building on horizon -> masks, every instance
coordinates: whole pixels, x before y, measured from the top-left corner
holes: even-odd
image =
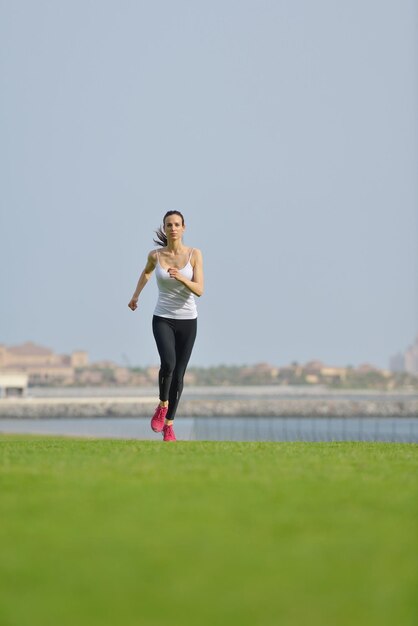
[[[24,397],[26,394],[28,383],[28,375],[23,372],[0,372],[0,398],[14,397],[12,396]]]
[[[399,352],[398,353],[390,357],[389,362],[389,368],[391,372],[404,372],[405,370],[405,357],[403,353]]]
[[[405,372],[414,376],[418,376],[418,334],[413,344],[408,347],[404,353],[400,352],[394,355],[390,359],[390,370],[393,372]]]
[[[50,349],[28,341],[21,345],[8,347],[0,344],[0,372],[4,373],[19,372],[28,374],[29,384],[44,384],[53,383],[72,384],[75,379],[76,368],[80,368],[87,367],[89,362],[87,352],[80,350],[75,351],[70,355],[62,355],[56,354]]]
[[[414,343],[406,350],[404,355],[405,369],[406,372],[414,375],[418,375],[418,334]]]

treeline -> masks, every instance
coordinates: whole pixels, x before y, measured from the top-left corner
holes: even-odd
[[[265,363],[253,365],[222,365],[207,367],[190,366],[186,374],[185,380],[188,385],[203,386],[234,386],[257,385],[321,385],[333,389],[418,390],[418,377],[412,375],[405,372],[391,372],[379,369],[369,365],[363,365],[359,367],[348,366],[343,368],[329,367],[317,362],[313,362],[303,365],[295,362],[286,367],[275,367]],[[132,373],[136,378],[138,384],[154,384],[159,368],[132,368]]]
[[[391,372],[368,365],[340,367],[330,367],[316,361],[306,364],[293,363],[285,367],[275,367],[265,363],[250,365],[221,365],[206,367],[190,366],[186,372],[185,381],[187,385],[204,386],[286,385],[320,385],[332,389],[414,390],[418,390],[418,377],[404,372]],[[96,363],[76,370],[74,378],[70,385],[82,386],[154,386],[158,377],[158,366],[146,367],[121,367],[107,362],[102,364]],[[49,385],[54,384],[53,380],[48,382]]]
[[[188,384],[207,386],[248,385],[320,385],[333,389],[364,389],[387,390],[399,389],[410,390],[418,390],[418,378],[405,372],[389,372],[385,370],[371,369],[363,371],[350,366],[333,371],[333,368],[324,368],[325,372],[317,371],[313,374],[311,368],[296,364],[288,367],[278,368],[270,367],[230,366],[222,365],[214,367],[191,367],[186,375]]]

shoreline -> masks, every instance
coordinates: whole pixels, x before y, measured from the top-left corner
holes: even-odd
[[[185,399],[180,402],[178,413],[179,417],[259,417],[395,417],[418,417],[418,397],[414,395],[400,399],[387,397],[365,398],[340,398],[336,396],[331,398],[294,397],[246,399],[227,398],[219,399]],[[154,411],[157,400],[156,396],[146,396],[129,397],[110,397],[24,398],[4,398],[0,400],[0,419],[48,418],[135,417],[150,417]]]

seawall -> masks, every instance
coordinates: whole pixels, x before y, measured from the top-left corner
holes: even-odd
[[[278,398],[238,399],[234,398],[218,399],[183,399],[179,407],[178,415],[184,417],[241,416],[245,417],[266,416],[311,417],[359,417],[418,417],[418,397],[414,395],[401,398],[380,397],[372,398],[341,398],[337,396],[330,398]],[[0,400],[0,418],[70,418],[99,417],[151,417],[157,402],[156,397],[95,397],[93,398],[5,398]]]

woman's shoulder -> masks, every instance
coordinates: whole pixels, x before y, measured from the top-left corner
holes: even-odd
[[[148,252],[148,260],[152,262],[155,265],[157,262],[158,258],[158,254],[159,250],[158,249],[154,249]]]
[[[190,259],[193,265],[197,260],[201,261],[202,259],[202,253],[200,249],[199,248],[191,247],[190,250]]]

